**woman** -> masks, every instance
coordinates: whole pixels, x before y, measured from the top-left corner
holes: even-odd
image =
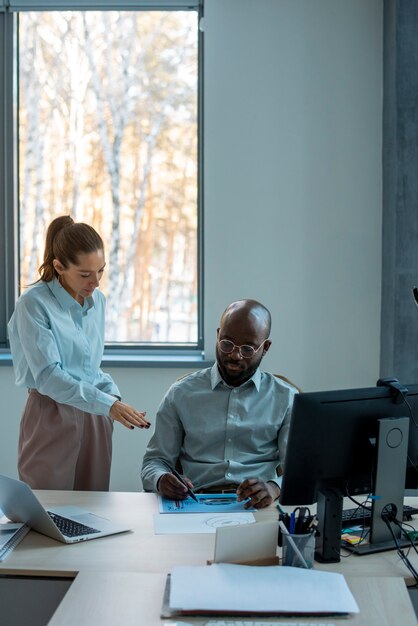
[[[43,263],[39,269],[40,279],[21,295],[8,326],[10,343],[17,385],[26,387],[30,390],[21,420],[18,451],[18,469],[20,478],[33,488],[77,490],[108,490],[111,464],[113,420],[130,429],[149,427],[145,414],[122,402],[118,388],[110,376],[100,369],[104,346],[105,298],[97,288],[106,266],[103,241],[92,227],[83,223],[75,223],[69,215],[52,220],[47,232]]]

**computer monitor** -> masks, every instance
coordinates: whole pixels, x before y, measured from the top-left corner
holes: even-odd
[[[335,562],[340,560],[343,497],[348,495],[373,494],[371,527],[367,545],[361,544],[354,550],[359,554],[395,548],[393,537],[382,516],[382,511],[402,520],[404,489],[418,489],[418,385],[402,386],[394,379],[385,379],[392,381],[390,387],[378,380],[379,387],[304,393],[295,396],[291,419],[280,500],[283,505],[307,505],[317,502],[318,532],[316,543],[315,559],[324,562]],[[393,531],[401,544],[400,529],[395,526]]]

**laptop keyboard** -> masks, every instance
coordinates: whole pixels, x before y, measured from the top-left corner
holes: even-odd
[[[350,525],[357,524],[365,526],[370,526],[371,514],[371,509],[366,509],[362,507],[356,507],[358,508],[344,509],[342,515],[342,521],[343,527]],[[418,508],[407,505],[403,505],[403,521],[407,521],[411,520],[412,516],[418,512]]]
[[[63,535],[69,537],[73,537],[82,536],[82,535],[99,533],[100,530],[90,527],[86,525],[82,524],[48,511],[48,514]]]

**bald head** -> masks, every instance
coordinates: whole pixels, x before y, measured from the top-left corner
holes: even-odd
[[[264,335],[265,340],[270,335],[271,329],[271,315],[268,309],[258,301],[249,299],[234,301],[226,308],[221,317],[220,324],[221,329],[225,322],[229,324],[232,322],[237,323],[248,322],[255,328]]]

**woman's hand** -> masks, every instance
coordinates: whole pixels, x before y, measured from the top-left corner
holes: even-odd
[[[127,428],[134,429],[135,427],[142,428],[150,428],[150,423],[145,418],[146,412],[140,412],[129,405],[117,400],[112,406],[109,413],[110,417],[115,421],[117,421]]]

